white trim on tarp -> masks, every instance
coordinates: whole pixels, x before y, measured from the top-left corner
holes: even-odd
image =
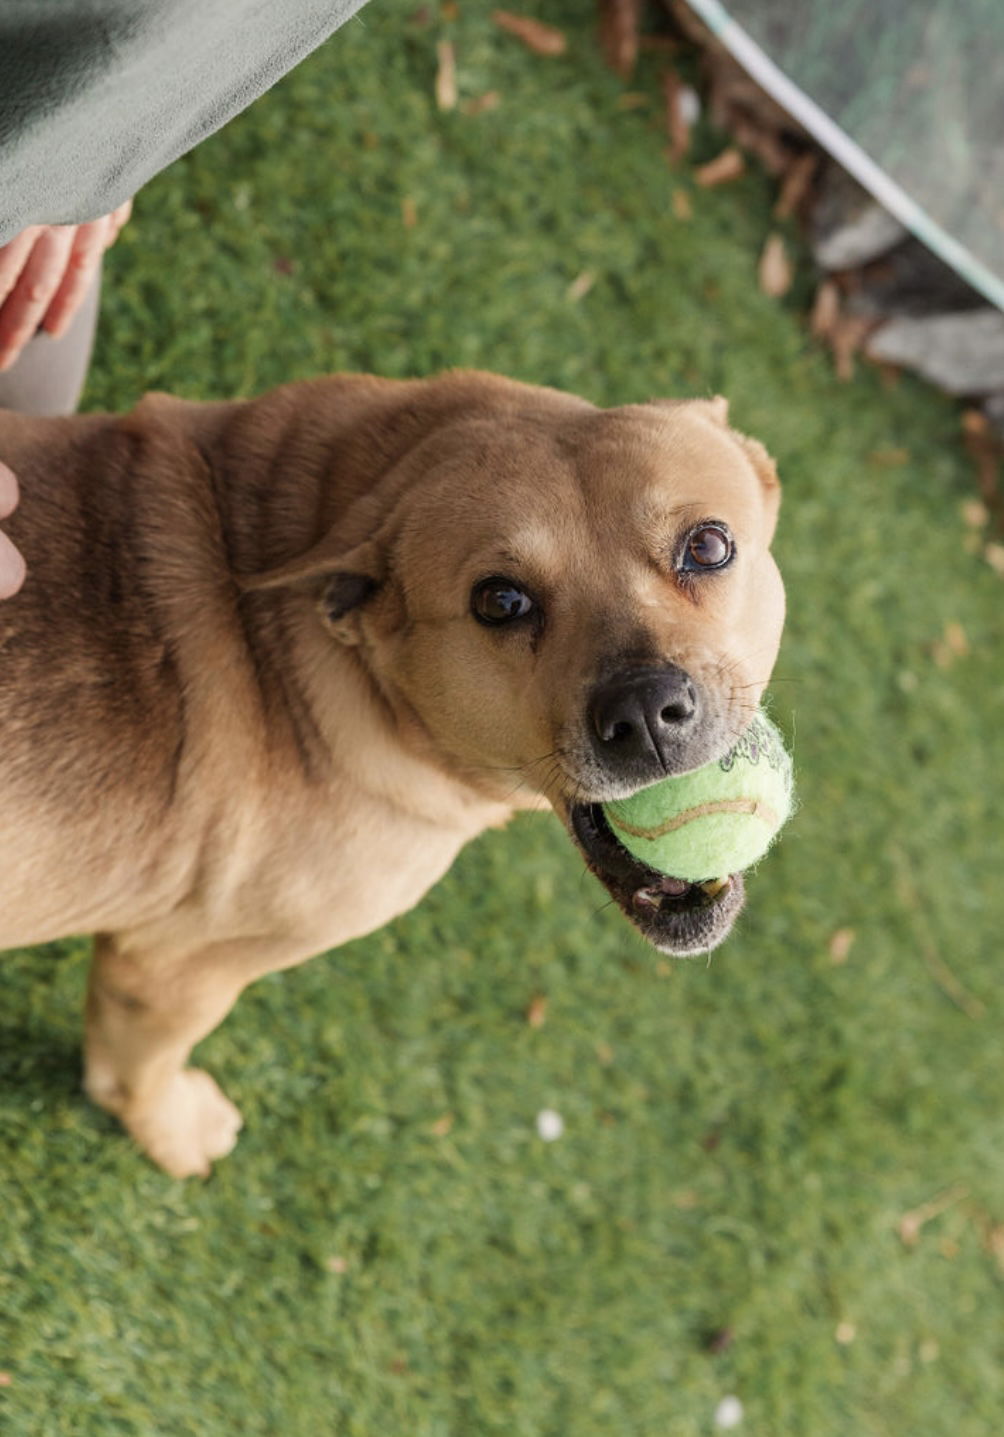
[[[1004,281],[940,226],[879,165],[770,59],[718,0],[687,0],[689,5],[757,83],[810,132],[828,152],[902,224],[996,306],[1004,310]]]

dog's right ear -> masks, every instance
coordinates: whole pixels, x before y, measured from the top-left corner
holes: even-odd
[[[305,553],[282,565],[259,574],[240,578],[238,582],[243,592],[258,592],[283,588],[293,588],[315,596],[322,620],[331,633],[343,644],[359,643],[358,611],[379,589],[384,580],[385,568],[380,547],[375,541],[368,540],[348,550],[329,535]]]

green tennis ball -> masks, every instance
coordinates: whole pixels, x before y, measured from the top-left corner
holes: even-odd
[[[726,756],[690,773],[667,778],[627,798],[604,803],[603,812],[616,838],[632,855],[660,873],[693,883],[723,878],[743,870],[763,856],[791,812],[793,793],[792,766],[779,732],[760,711]]]

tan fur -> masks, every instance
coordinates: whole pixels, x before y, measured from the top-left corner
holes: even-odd
[[[379,927],[417,902],[470,838],[521,808],[605,796],[588,754],[582,703],[596,676],[624,655],[651,654],[689,667],[715,695],[722,736],[737,731],[755,707],[775,659],[784,610],[780,581],[768,551],[777,507],[777,479],[762,447],[726,428],[724,400],[654,404],[599,411],[581,399],[480,374],[454,373],[430,381],[388,382],[355,375],[287,386],[250,403],[198,405],[151,395],[130,415],[41,421],[0,412],[0,452],[21,479],[22,505],[7,527],[30,566],[23,593],[0,606],[0,948],[92,931],[97,935],[88,1003],[85,1081],[91,1097],[117,1115],[152,1158],[174,1175],[201,1174],[234,1143],[240,1117],[208,1076],[185,1067],[191,1048],[221,1020],[249,981]],[[731,523],[742,552],[742,570],[695,595],[678,584],[668,557],[682,523],[714,515]],[[485,630],[469,613],[471,583],[496,572],[525,581],[547,613],[542,632]],[[365,599],[341,611],[344,584],[366,586]]]

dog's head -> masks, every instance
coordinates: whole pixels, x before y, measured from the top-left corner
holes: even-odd
[[[332,640],[353,646],[387,703],[451,770],[486,794],[524,804],[542,796],[557,810],[597,876],[643,934],[664,951],[682,954],[709,950],[726,935],[742,903],[741,876],[717,891],[665,882],[616,843],[599,804],[711,761],[726,751],[754,713],[777,655],[784,615],[783,587],[769,548],[779,505],[777,474],[762,445],[728,428],[725,400],[659,401],[603,411],[570,396],[478,376],[453,375],[433,383],[462,389],[461,400],[428,424],[309,552],[254,581],[255,588],[292,584],[308,591]],[[410,413],[416,408],[416,387],[408,385]]]

